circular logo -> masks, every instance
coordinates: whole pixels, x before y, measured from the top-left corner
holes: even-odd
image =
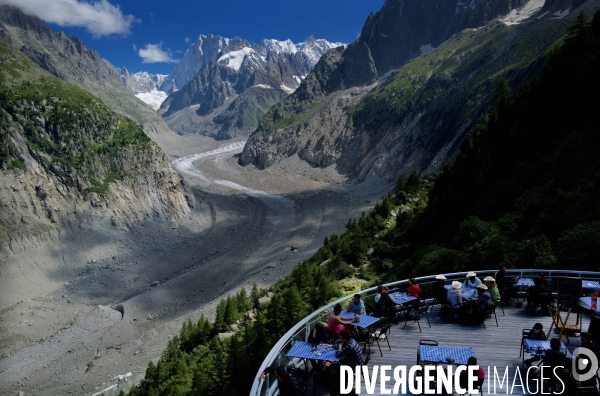
[[[572,361],[572,374],[575,380],[582,382],[590,379],[594,377],[599,367],[598,360],[594,352],[587,348],[584,347],[580,347],[575,349],[572,353],[574,357]]]

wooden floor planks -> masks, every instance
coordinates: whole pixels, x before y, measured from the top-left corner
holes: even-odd
[[[416,364],[417,347],[421,339],[429,339],[437,341],[441,346],[458,347],[472,347],[478,360],[479,365],[485,368],[486,378],[490,377],[489,394],[531,394],[520,386],[509,390],[505,381],[503,390],[495,378],[494,365],[500,374],[504,375],[505,368],[509,368],[508,382],[512,385],[517,367],[524,374],[519,357],[522,329],[529,329],[537,322],[542,323],[546,333],[552,322],[551,317],[534,315],[514,306],[504,306],[505,316],[499,306],[496,313],[498,317],[498,328],[493,318],[487,319],[485,330],[482,325],[462,326],[453,321],[449,322],[445,317],[438,318],[439,306],[435,306],[429,316],[431,328],[427,325],[427,320],[423,318],[421,322],[421,333],[416,322],[409,320],[405,328],[403,321],[392,327],[389,338],[391,349],[390,351],[386,342],[380,343],[383,354],[382,358],[376,344],[372,346],[368,366],[381,365],[395,366],[406,365],[407,369]],[[572,352],[580,344],[579,336],[570,336],[570,343],[563,334],[562,340]],[[587,330],[590,320],[590,315],[583,313],[583,329]],[[488,380],[484,385],[484,395],[488,394]],[[378,383],[374,395],[382,394]],[[554,328],[548,338],[558,336]],[[530,382],[531,393],[535,393],[534,382]],[[363,382],[361,394],[366,394]],[[494,381],[496,381],[496,393],[493,392]],[[329,394],[325,391],[320,391],[316,394]],[[393,387],[393,381],[389,381],[389,387]],[[312,387],[307,393],[312,395]],[[516,380],[517,385],[522,382]]]

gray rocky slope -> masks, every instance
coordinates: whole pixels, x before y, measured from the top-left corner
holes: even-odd
[[[312,69],[320,57],[330,49],[342,45],[310,37],[303,43],[295,44],[290,41],[265,40],[259,44],[251,45],[245,40],[239,38],[229,39],[210,35],[200,37],[188,50],[181,61],[174,70],[166,79],[161,89],[171,93],[161,106],[159,113],[164,117],[171,129],[181,134],[198,133],[220,139],[225,139],[240,135],[244,135],[255,129],[261,116],[274,104],[282,100],[297,88],[302,80]]]
[[[99,97],[116,111],[133,119],[148,133],[171,133],[162,118],[150,107],[134,96],[125,86],[118,71],[105,63],[97,52],[90,49],[77,36],[69,37],[62,31],[58,33],[45,25],[44,21],[34,16],[25,15],[21,10],[15,7],[3,5],[0,9],[0,37],[14,47],[18,49],[35,63],[60,79],[78,86]]]
[[[83,232],[86,223],[91,222],[111,228],[125,229],[135,223],[147,219],[166,221],[184,218],[189,212],[192,201],[183,190],[182,180],[160,148],[148,138],[134,122],[114,112],[95,97],[76,87],[56,79],[0,39],[0,87],[3,107],[0,111],[0,137],[3,148],[0,160],[0,254],[11,255],[26,252],[28,248],[56,243],[60,236],[70,232]]]
[[[506,78],[515,90],[538,73],[551,46],[561,37],[580,11],[599,7],[599,1],[549,2],[525,23],[508,27],[501,21],[485,24],[499,14],[508,12],[517,3],[502,1],[475,1],[461,8],[454,4],[451,11],[446,1],[436,0],[420,2],[388,0],[378,13],[369,17],[360,37],[345,50],[332,51],[324,57],[298,89],[285,100],[271,108],[261,120],[257,129],[249,138],[240,158],[241,165],[253,164],[263,169],[295,155],[316,166],[334,166],[342,173],[351,173],[363,180],[375,174],[388,183],[415,170],[423,175],[435,172],[457,153],[462,141],[488,107],[493,89],[501,78]],[[402,66],[403,62],[418,55],[421,47],[428,44],[439,47],[426,55],[418,57]],[[386,80],[381,75],[398,67]],[[365,48],[365,54],[359,55],[359,48]]]

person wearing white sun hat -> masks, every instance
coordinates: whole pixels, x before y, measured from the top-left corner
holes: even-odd
[[[501,301],[501,297],[500,292],[496,284],[496,282],[494,278],[490,276],[486,276],[483,281],[488,288],[488,290],[492,297],[492,300],[496,303],[500,302]]]
[[[457,281],[453,281],[452,284],[453,289],[447,292],[447,301],[448,305],[454,309],[462,305],[463,303],[463,298],[460,291],[462,284],[461,282]]]
[[[433,295],[437,302],[441,304],[445,304],[447,300],[447,291],[445,287],[444,288],[444,284],[447,278],[443,275],[440,275],[436,276],[436,281],[433,285],[432,287]]]
[[[471,288],[475,288],[483,282],[477,277],[475,272],[471,271],[467,273],[465,283],[465,287]]]

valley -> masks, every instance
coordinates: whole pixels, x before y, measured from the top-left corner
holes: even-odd
[[[244,287],[249,291],[253,282],[265,287],[286,276],[294,265],[313,254],[326,236],[342,232],[349,217],[357,217],[382,197],[388,187],[375,178],[359,184],[344,177],[333,168],[314,168],[294,156],[264,171],[238,165],[238,158],[243,146],[243,140],[220,142],[204,137],[182,137],[172,134],[156,137],[157,142],[170,157],[194,194],[195,204],[187,218],[172,222],[151,220],[107,227],[101,223],[75,226],[61,233],[57,241],[47,245],[32,246],[24,252],[2,256],[4,284],[10,284],[11,301],[5,301],[0,312],[1,394],[16,394],[20,389],[27,394],[93,394],[118,384],[117,376],[131,372],[133,377],[108,391],[115,393],[142,379],[148,362],[159,358],[168,342],[188,319],[195,321],[203,314],[212,320],[219,299]],[[122,303],[125,315],[111,308]]]

